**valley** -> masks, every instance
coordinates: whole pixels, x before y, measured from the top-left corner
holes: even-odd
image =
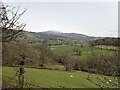
[[[19,66],[18,62],[21,58],[22,60],[21,54],[23,54],[25,58],[25,66],[24,64],[25,70],[25,74],[24,79],[25,77],[25,82],[29,83],[30,85],[28,86],[24,84],[24,87],[32,87],[37,88],[35,87],[46,88],[44,87],[51,88],[70,88],[74,87],[79,88],[88,88],[92,87],[97,88],[101,87],[98,85],[103,85],[102,87],[106,88],[107,87],[117,87],[117,77],[112,77],[112,75],[116,69],[109,66],[110,65],[117,65],[117,56],[120,55],[116,53],[119,47],[118,47],[114,45],[100,44],[100,41],[103,40],[104,38],[100,40],[99,37],[98,39],[86,41],[78,39],[60,36],[57,34],[58,35],[50,34],[54,32],[51,32],[49,35],[44,33],[45,34],[33,34],[30,32],[24,32],[26,33],[22,34],[15,39],[10,43],[3,43],[3,73],[3,80],[6,84],[7,83],[11,82],[11,78],[13,79],[12,82],[12,86],[16,87],[15,84],[17,79],[18,79],[16,74],[15,74],[16,70],[19,71],[18,65]],[[99,43],[98,45],[92,45],[92,43],[94,44],[95,40]],[[114,82],[108,84],[109,78]],[[72,76],[74,78],[71,78],[71,74]],[[14,76],[15,75],[15,78],[13,78]],[[108,38],[111,39],[113,38]],[[13,53],[10,52],[12,51]]]

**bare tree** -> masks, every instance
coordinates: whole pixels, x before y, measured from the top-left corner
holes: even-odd
[[[104,51],[105,50],[101,49],[101,52],[98,56],[95,52],[94,53],[92,49],[94,48],[94,45],[91,46],[91,50],[92,56],[91,54],[92,59],[93,59],[91,63],[89,61],[89,65],[92,63],[97,69],[97,73],[100,74],[100,72],[101,72],[106,75],[106,74],[111,76],[112,78],[113,76],[113,80],[112,80],[107,77],[103,75],[100,75],[104,78],[96,77],[97,80],[101,82],[101,83],[96,82],[94,79],[93,80],[90,74],[89,74],[87,78],[87,80],[88,80],[99,87],[100,88],[102,89],[100,90],[103,90],[103,88],[111,88],[112,85],[112,88],[119,88],[119,84],[120,70],[120,62],[119,58],[120,52],[119,53],[120,49],[119,45],[118,44],[117,50],[110,50],[114,53],[113,54],[111,57],[110,52],[108,48],[109,47],[106,47],[107,49],[106,48],[107,52],[107,57],[104,56]],[[102,49],[102,44],[101,47]]]
[[[12,40],[14,38],[21,32],[22,32],[24,28],[26,25],[27,24],[21,23],[20,24],[19,20],[21,17],[26,11],[26,9],[21,12],[19,11],[20,7],[16,8],[17,7],[11,7],[7,5],[4,5],[1,1],[0,4],[0,31],[2,31],[2,42],[8,42]],[[21,58],[18,63],[19,67],[18,65],[19,69],[19,74],[17,75],[18,77],[18,87],[23,88],[24,84],[24,65],[25,55],[23,54],[21,54]]]
[[[26,11],[26,9],[21,12],[19,11],[20,7],[16,8],[17,7],[11,7],[7,5],[5,6],[1,1],[0,3],[0,28],[2,31],[2,42],[6,42],[10,41],[15,37],[16,37],[17,34],[23,31],[23,30],[26,25],[27,24],[21,23],[20,24],[19,20],[21,17]]]

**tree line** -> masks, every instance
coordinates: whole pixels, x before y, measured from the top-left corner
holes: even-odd
[[[120,45],[120,38],[119,37],[117,38],[109,38],[111,37],[107,38],[99,39],[92,41],[89,42],[90,46],[104,45],[108,45],[115,46],[119,47]]]

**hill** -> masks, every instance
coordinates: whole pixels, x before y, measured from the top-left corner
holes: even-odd
[[[28,84],[28,87],[37,88],[98,88],[98,86],[91,82],[92,81],[87,80],[89,74],[85,72],[73,72],[65,71],[51,70],[39,69],[29,68],[25,68],[25,73],[26,71],[25,76],[25,86],[26,88]],[[14,87],[15,85],[15,83],[17,79],[17,77],[14,77],[15,73],[14,69],[10,67],[3,67],[3,81],[4,81],[13,85]],[[115,79],[112,77],[102,76],[101,75],[93,74],[89,76],[92,80],[93,81],[96,83],[107,87],[108,86],[112,88],[114,88],[114,86],[112,86],[112,84],[106,82],[106,80],[104,80],[104,77],[106,77],[108,79],[113,81]],[[98,77],[103,80],[101,82],[100,80],[96,78]]]
[[[93,40],[97,39],[99,37],[88,36],[83,34],[73,33],[64,33],[53,31],[46,31],[44,32],[39,32],[39,34],[43,34],[51,36],[51,35],[56,36],[60,36],[69,38],[73,39],[77,39],[82,41],[86,41]]]
[[[26,42],[31,44],[35,43],[42,44],[44,43],[48,45],[64,45],[62,44],[71,45],[80,45],[87,42],[88,43],[89,41],[89,44],[93,44],[94,46],[97,45],[108,45],[119,46],[119,38],[107,37],[100,37],[88,36],[83,34],[73,33],[65,33],[54,31],[37,32],[31,32],[25,31],[21,33],[21,35],[16,38],[15,41],[20,42]]]
[[[31,44],[42,44],[44,43],[50,46],[51,45],[64,45],[62,44],[67,45],[81,45],[81,43],[84,44],[89,41],[92,41],[97,39],[99,37],[93,37],[81,34],[73,33],[64,33],[53,31],[38,32],[31,32],[25,31],[23,32],[22,32],[20,36],[19,36],[14,40],[17,42],[22,42],[26,43],[24,42]]]

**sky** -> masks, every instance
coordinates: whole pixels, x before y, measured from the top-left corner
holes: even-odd
[[[92,36],[107,36],[111,37],[118,36],[118,3],[116,2],[6,2],[6,4],[8,4],[12,6],[18,6],[20,5],[21,10],[24,10],[25,7],[27,10],[23,16],[22,17],[21,22],[25,22],[27,25],[25,29],[27,31],[39,32],[46,31],[50,30],[55,31],[67,33],[78,33],[87,35]]]

